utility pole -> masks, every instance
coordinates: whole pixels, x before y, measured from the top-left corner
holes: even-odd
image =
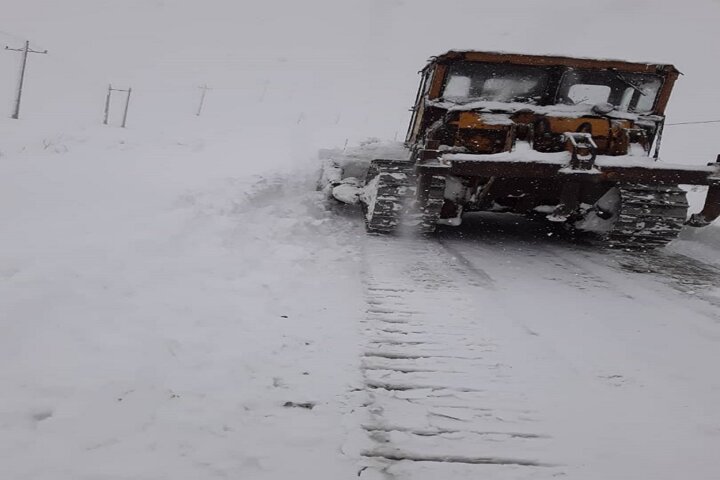
[[[127,91],[126,101],[124,111],[122,123],[121,127],[124,128],[126,127],[126,124],[129,106],[130,98],[132,90],[130,86]]]
[[[11,48],[6,45],[4,50],[9,50],[22,52],[22,59],[18,85],[15,106],[14,111],[11,118],[18,120],[21,101],[22,92],[27,61],[28,53],[48,54],[48,50],[40,51],[32,50],[29,46],[29,41],[26,41],[24,48]]]
[[[206,92],[211,89],[206,84],[198,88],[202,90],[199,104],[196,116],[200,116],[203,107],[206,94]]]
[[[103,124],[107,125],[108,124],[109,114],[110,107],[111,93],[113,89],[111,84],[109,84],[107,93],[106,98],[104,112],[104,117]]]
[[[111,84],[108,87],[105,103],[103,124],[108,125],[110,107],[111,97],[113,91],[123,92],[127,92],[125,105],[123,114],[123,118],[121,127],[125,129],[127,119],[130,99],[132,88],[124,89],[113,88]]]
[[[260,104],[261,103],[263,102],[266,95],[268,89],[269,81],[268,79],[265,79],[263,83],[263,87],[259,100]]]

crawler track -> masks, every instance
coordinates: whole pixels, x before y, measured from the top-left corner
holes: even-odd
[[[386,160],[374,160],[371,164],[367,176],[366,189],[368,197],[361,203],[366,224],[366,228],[369,232],[388,233],[396,231],[407,208],[411,192],[414,165],[410,162]]]
[[[440,175],[432,175],[424,192],[417,192],[417,181],[414,163],[408,161],[388,160],[373,160],[369,168],[366,179],[366,196],[361,203],[367,231],[374,233],[392,233],[401,230],[419,233],[431,233],[435,231],[444,202],[445,178]],[[417,201],[418,196],[422,197],[422,201]]]
[[[606,238],[609,246],[622,249],[643,250],[656,248],[664,246],[676,238],[682,229],[687,215],[688,205],[685,192],[676,186],[665,186],[629,185],[618,185],[621,199],[621,209],[617,220]]]

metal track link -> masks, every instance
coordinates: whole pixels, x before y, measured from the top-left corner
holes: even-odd
[[[621,199],[621,206],[618,218],[612,229],[608,234],[606,240],[609,246],[620,249],[647,250],[664,246],[676,238],[682,229],[686,219],[688,205],[685,192],[676,186],[655,186],[636,184],[617,185]]]
[[[369,201],[362,204],[366,225],[367,232],[390,233],[396,230],[409,202],[411,187],[414,183],[414,163],[405,161],[381,160],[372,160],[366,179],[366,189],[369,195]]]
[[[429,187],[424,194],[426,196],[419,213],[419,222],[416,228],[421,233],[433,233],[436,229],[437,225],[445,199],[444,198],[446,179],[444,175],[432,175]]]

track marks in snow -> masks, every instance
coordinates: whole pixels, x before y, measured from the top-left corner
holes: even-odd
[[[574,243],[545,224],[509,216],[481,216],[469,218],[466,226],[455,229],[444,229],[438,236],[440,242],[448,251],[466,264],[469,272],[479,268],[475,257],[488,259],[489,263],[484,262],[480,274],[491,276],[498,273],[494,268],[500,263],[504,267],[496,283],[503,285],[509,273],[521,276],[528,271],[544,280],[563,284],[587,293],[597,289],[610,291],[631,300],[635,298],[622,285],[618,285],[618,274],[626,274],[628,278],[639,274],[669,286],[683,293],[694,295],[716,306],[720,306],[720,302],[712,292],[720,282],[720,270],[716,267],[675,252],[672,247],[649,252],[630,252]]]
[[[488,288],[493,288],[494,284],[494,280],[487,272],[471,262],[457,249],[449,243],[439,239],[438,243],[449,253],[454,261],[451,265],[461,276],[467,280],[470,285]]]
[[[691,424],[672,417],[679,407],[699,415],[694,403],[712,401],[692,399],[680,390],[670,396],[673,386],[694,381],[693,365],[707,365],[715,356],[711,345],[717,338],[717,305],[710,296],[720,282],[718,270],[665,250],[653,253],[623,252],[575,245],[553,236],[520,234],[516,239],[503,232],[442,231],[434,238],[369,237],[364,244],[366,311],[362,327],[365,343],[361,356],[365,401],[360,413],[364,436],[361,478],[427,480],[442,478],[542,479],[602,473],[604,478],[630,471],[636,476],[640,468],[623,462],[627,452],[640,442],[667,442],[682,450],[685,440],[664,438],[664,431],[692,429]],[[687,454],[702,462],[707,443],[690,441],[695,446]],[[655,458],[654,473],[668,472],[669,461]],[[713,386],[702,386],[706,400],[714,396]],[[646,464],[653,461],[652,453],[642,450]],[[681,342],[698,346],[690,353]]]
[[[700,293],[704,290],[708,290],[720,284],[720,270],[710,265],[705,264],[686,256],[661,250],[640,255],[618,254],[616,260],[619,266],[626,271],[643,274],[650,274],[664,281],[680,291],[686,293]]]
[[[452,463],[475,464],[510,465],[533,466],[552,466],[533,461],[511,458],[485,457],[450,455],[437,455],[409,454],[406,452],[400,452],[394,449],[378,449],[365,455],[369,457],[378,457],[386,460],[397,461],[431,462]]]
[[[499,467],[550,470],[551,462],[542,461],[543,443],[549,441],[548,436],[534,429],[538,414],[526,405],[522,394],[509,383],[509,367],[499,360],[497,343],[485,336],[477,317],[482,310],[475,297],[479,290],[493,290],[494,282],[490,275],[472,264],[454,248],[428,239],[368,237],[365,243],[365,275],[367,308],[363,328],[366,338],[361,364],[366,397],[362,425],[365,439],[361,453],[364,458],[360,478],[413,478],[430,463],[438,478],[463,478],[455,475],[466,467],[484,467],[475,474],[484,475]]]

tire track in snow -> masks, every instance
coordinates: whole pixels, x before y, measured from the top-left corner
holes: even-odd
[[[452,249],[425,238],[369,237],[365,239],[364,267],[367,308],[364,323],[366,342],[362,360],[365,394],[362,428],[365,433],[360,477],[384,479],[451,478],[485,477],[492,478],[547,478],[560,471],[542,458],[545,443],[551,440],[533,424],[539,414],[527,405],[521,390],[512,385],[508,366],[503,364],[497,353],[498,345],[482,332],[476,316],[483,310],[475,295],[480,289],[493,290],[493,279]]]
[[[525,219],[487,218],[482,217],[469,220],[468,225],[455,229],[444,229],[438,236],[441,243],[451,252],[462,258],[465,252],[479,253],[493,257],[503,253],[520,258],[526,263],[539,267],[533,271],[545,271],[549,278],[580,290],[599,288],[610,290],[626,297],[628,293],[616,285],[617,272],[624,273],[628,276],[640,274],[666,284],[677,291],[694,295],[717,307],[720,303],[716,296],[705,294],[720,284],[720,269],[666,248],[648,252],[626,251],[576,243],[548,225]],[[602,273],[607,268],[614,270],[609,276]],[[474,268],[476,262],[468,261],[469,268]]]
[[[476,268],[479,262],[492,275],[498,275],[497,287],[500,291],[507,285],[519,281],[527,284],[526,278],[535,278],[541,282],[551,282],[567,285],[582,295],[603,292],[611,293],[614,299],[630,301],[655,296],[666,287],[670,287],[664,295],[673,295],[695,313],[716,322],[718,318],[717,310],[720,305],[720,269],[666,249],[647,252],[624,251],[581,245],[540,234],[532,230],[533,224],[526,221],[519,224],[528,228],[528,232],[511,232],[507,234],[495,232],[485,232],[479,229],[457,230],[445,230],[438,237],[439,242],[453,255]],[[533,335],[538,334],[520,319],[517,324]]]
[[[703,289],[715,288],[718,271],[666,251],[649,254],[591,249],[539,232],[514,233],[509,227],[508,232],[476,231],[439,232],[438,240],[371,236],[365,240],[365,278],[368,309],[363,327],[366,341],[363,362],[365,400],[363,426],[366,440],[361,478],[385,479],[492,478],[533,479],[602,472],[605,479],[642,468],[622,463],[626,451],[639,442],[655,442],[665,431],[687,428],[685,423],[673,420],[672,412],[689,401],[682,392],[666,398],[663,393],[694,380],[693,367],[713,358],[710,345],[716,337],[717,305],[704,298]],[[668,463],[656,458],[655,473],[664,478]],[[704,460],[704,442],[694,444],[696,459]],[[616,427],[634,422],[643,427],[627,432]],[[698,386],[711,399],[712,387]],[[685,343],[698,346],[693,352],[684,351]],[[653,453],[641,451],[647,462]],[[605,460],[594,455],[604,451]]]

